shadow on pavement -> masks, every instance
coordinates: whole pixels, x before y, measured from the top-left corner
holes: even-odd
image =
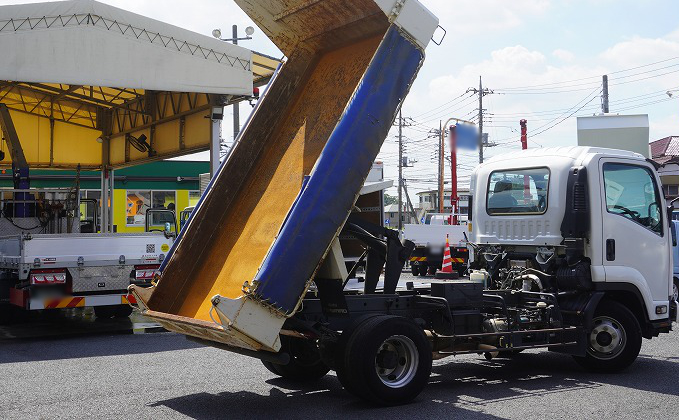
[[[102,335],[61,338],[56,337],[38,340],[16,340],[9,342],[0,342],[0,364],[21,362],[54,360],[135,354],[154,353],[197,348],[204,346],[182,338],[178,339],[178,335],[171,333],[154,334],[154,339],[150,340],[142,334],[138,335],[131,334],[125,335]]]
[[[19,321],[10,324],[0,325],[0,343],[21,340],[28,340],[50,338],[59,338],[90,335],[119,333],[124,334],[164,331],[159,325],[151,322],[146,318],[135,312],[127,318],[99,319],[95,317],[92,308],[75,308],[62,310],[46,311],[37,311],[27,312],[22,315]]]
[[[452,359],[447,363],[438,363],[434,366],[430,383],[415,401],[407,405],[396,407],[375,407],[357,399],[345,391],[332,374],[313,384],[300,384],[277,378],[265,381],[272,386],[267,396],[247,391],[192,394],[153,403],[152,406],[164,406],[196,420],[227,416],[233,418],[270,415],[275,412],[278,418],[319,417],[375,417],[384,416],[405,418],[422,416],[425,411],[427,418],[436,417],[474,419],[491,419],[496,417],[483,413],[487,405],[512,401],[520,403],[521,399],[550,394],[594,389],[607,385],[613,385],[675,396],[679,396],[679,389],[674,382],[679,376],[679,363],[673,358],[652,358],[643,355],[625,372],[617,374],[593,374],[585,372],[568,356],[546,352],[517,355],[510,359],[479,360],[471,358]]]

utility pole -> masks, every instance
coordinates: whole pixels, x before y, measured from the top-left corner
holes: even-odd
[[[254,28],[250,26],[246,27],[245,31],[246,35],[245,37],[238,37],[238,29],[237,25],[232,25],[232,38],[221,38],[222,34],[220,29],[214,29],[212,32],[212,36],[217,39],[227,42],[232,42],[234,45],[238,45],[238,40],[251,40],[254,32]],[[239,115],[239,104],[237,100],[233,104],[233,121],[234,143],[240,130]]]
[[[405,180],[404,178],[403,186],[403,190],[405,194],[409,210],[412,215],[413,219],[415,220],[415,224],[419,224],[420,223],[418,219],[417,218],[417,214],[415,211],[409,196]]]
[[[403,203],[402,198],[403,178],[402,176],[403,158],[402,125],[403,127],[402,112],[400,108],[398,117],[399,121],[398,128],[399,126],[398,139],[399,156],[398,167],[399,172],[398,181],[398,224],[399,236],[402,230],[402,213]]]
[[[479,133],[478,143],[479,151],[479,163],[483,163],[483,149],[484,145],[483,140],[483,96],[486,96],[495,92],[486,88],[484,89],[482,85],[482,79],[479,75],[479,89],[471,88],[467,89],[467,92],[472,92],[479,95],[478,119]]]
[[[234,143],[240,130],[239,115],[239,103],[237,100],[233,105],[233,129]],[[232,28],[233,44],[238,46],[238,29],[237,25],[233,25]]]
[[[602,101],[602,111],[604,114],[609,113],[609,104],[608,83],[608,77],[607,75],[603,75],[603,80]]]
[[[482,79],[479,75],[479,107],[478,111],[479,127],[479,163],[483,163],[483,121],[483,96]]]

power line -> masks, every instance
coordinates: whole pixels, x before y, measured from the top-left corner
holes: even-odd
[[[530,85],[514,87],[499,88],[495,89],[498,91],[519,90],[526,90],[534,88],[567,84],[568,83],[584,81],[584,80],[599,79],[601,76],[591,76],[582,78],[542,84]],[[639,69],[674,60],[679,59],[679,56],[673,57],[651,63],[638,66],[626,69],[608,72],[609,75],[623,73]],[[634,75],[624,76],[625,77],[629,77]],[[637,74],[643,74],[643,72]]]

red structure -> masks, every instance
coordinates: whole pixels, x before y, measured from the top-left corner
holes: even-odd
[[[454,225],[458,225],[458,218],[457,214],[458,212],[457,205],[458,201],[457,188],[457,175],[456,152],[456,126],[452,125],[449,129],[450,137],[451,163],[451,200],[452,214],[450,220],[450,224]]]
[[[522,150],[526,150],[528,148],[527,143],[527,119],[520,119],[521,135],[521,140]],[[530,180],[528,176],[524,176],[524,200],[527,201],[531,199],[530,186]]]

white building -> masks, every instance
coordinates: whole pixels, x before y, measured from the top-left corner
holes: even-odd
[[[430,190],[417,193],[419,199],[416,207],[420,209],[422,213],[435,213],[439,212],[438,207],[438,189],[434,190]],[[469,189],[465,187],[461,188],[458,188],[458,213],[467,215],[469,203]],[[451,198],[452,189],[448,188],[444,190],[444,206],[443,211],[444,213],[452,211]]]

